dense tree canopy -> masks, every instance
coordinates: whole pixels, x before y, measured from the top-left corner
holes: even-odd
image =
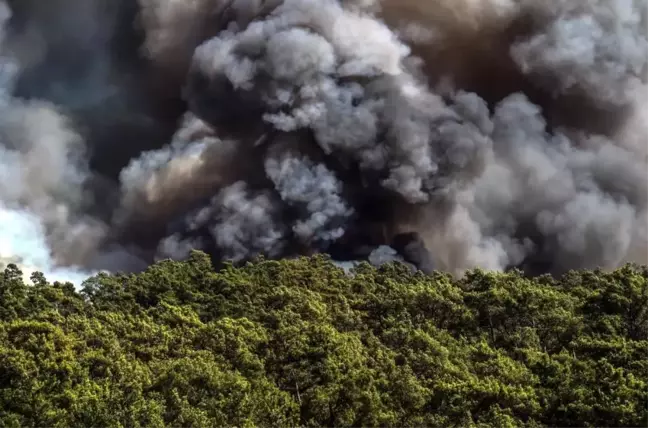
[[[7,427],[351,426],[519,427],[524,426],[646,426],[648,422],[648,268],[629,265],[613,272],[592,271],[572,272],[559,279],[523,277],[519,272],[497,273],[474,271],[459,280],[441,273],[426,276],[394,263],[377,269],[363,263],[349,276],[323,256],[277,261],[259,260],[243,266],[214,271],[207,256],[196,251],[187,262],[163,261],[136,275],[99,275],[88,280],[78,293],[71,284],[49,284],[41,274],[32,275],[33,284],[23,284],[21,272],[11,265],[0,278],[0,426]]]

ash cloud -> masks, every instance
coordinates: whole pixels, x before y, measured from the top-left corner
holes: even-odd
[[[11,177],[0,186],[0,204],[16,224],[32,224],[34,254],[46,254],[47,261],[33,262],[25,248],[2,251],[45,269],[137,270],[159,257],[184,258],[193,247],[207,251],[217,260],[245,261],[260,254],[273,259],[325,251],[338,260],[405,261],[428,273],[435,267],[457,274],[474,267],[501,270],[519,266],[531,274],[556,273],[575,268],[612,268],[629,261],[645,263],[648,257],[647,24],[648,0],[486,0],[193,0],[58,0],[2,3],[4,12],[2,119],[0,123],[0,176]]]

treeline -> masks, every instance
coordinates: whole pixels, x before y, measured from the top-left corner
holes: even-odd
[[[439,272],[427,277],[396,263],[377,269],[363,263],[350,277],[322,256],[292,260],[256,262],[215,272],[205,254],[195,252],[187,262],[162,262],[137,275],[100,275],[85,282],[78,293],[71,284],[49,284],[41,274],[32,275],[33,284],[23,284],[21,272],[12,265],[0,276],[0,427],[296,427],[300,426],[487,427],[592,426],[645,427],[648,423],[648,268],[629,265],[613,272],[572,272],[557,280],[550,277],[526,278],[517,272],[497,273],[474,271],[459,281]]]

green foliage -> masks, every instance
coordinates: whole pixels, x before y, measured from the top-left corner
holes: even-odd
[[[519,272],[491,273],[475,270],[458,281],[440,272],[427,277],[396,264],[375,269],[364,263],[350,277],[323,256],[279,261],[259,260],[239,268],[229,266],[215,273],[206,255],[197,252],[186,262],[160,262],[139,275],[99,275],[86,281],[79,293],[69,284],[49,284],[42,274],[32,276],[33,285],[23,284],[21,271],[10,265],[0,277],[0,426],[6,427],[325,426],[432,426],[436,427],[643,426],[648,425],[648,268],[629,265],[613,272],[570,272],[562,278],[524,278]]]

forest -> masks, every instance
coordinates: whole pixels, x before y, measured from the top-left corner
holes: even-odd
[[[216,272],[206,254],[194,251],[186,261],[161,261],[139,274],[98,274],[76,288],[71,283],[49,283],[42,273],[34,273],[27,282],[16,265],[9,265],[0,276],[0,427],[330,427],[337,426],[394,427],[550,427],[645,427],[648,423],[648,267],[630,264],[613,271],[571,271],[561,277],[543,276],[528,278],[518,271],[499,273],[474,270],[459,279],[437,271],[427,275],[395,262],[376,268],[364,262],[348,274],[323,255],[273,261],[260,258],[240,266],[228,265]]]

